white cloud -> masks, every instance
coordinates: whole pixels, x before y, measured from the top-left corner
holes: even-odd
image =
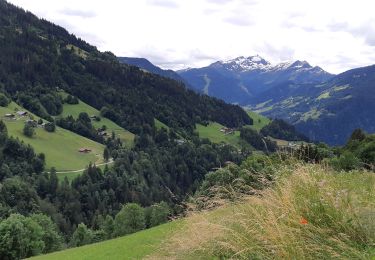
[[[64,15],[71,16],[76,16],[86,18],[91,18],[96,16],[96,12],[87,10],[83,10],[67,8],[65,8],[61,10],[58,12]]]
[[[168,8],[178,8],[179,6],[180,5],[176,2],[178,1],[168,0],[147,0],[147,3],[157,6]]]
[[[187,1],[169,0],[125,0],[121,1],[111,0],[102,1],[96,0],[32,0],[11,0],[9,1],[55,23],[63,26],[71,32],[95,45],[101,50],[108,50],[120,56],[141,56],[149,59],[156,64],[166,68],[179,69],[185,67],[205,66],[216,60],[258,54],[274,62],[292,59],[306,60],[314,65],[318,65],[331,72],[338,73],[351,68],[372,64],[375,58],[375,21],[373,17],[374,3],[370,0],[283,0],[191,0]]]

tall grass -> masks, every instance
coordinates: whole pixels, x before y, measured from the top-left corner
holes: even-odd
[[[375,174],[366,172],[337,173],[326,167],[318,165],[297,165],[291,173],[281,173],[276,183],[264,191],[258,196],[250,196],[239,204],[228,206],[209,213],[199,213],[187,219],[187,229],[172,237],[166,244],[164,258],[183,259],[215,258],[230,259],[370,259],[375,256]]]

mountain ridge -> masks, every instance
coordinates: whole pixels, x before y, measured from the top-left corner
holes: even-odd
[[[118,57],[118,59],[121,63],[130,65],[135,66],[147,71],[148,72],[156,74],[165,77],[176,80],[176,81],[184,83],[185,85],[189,85],[190,84],[179,75],[179,74],[172,70],[166,70],[159,67],[150,62],[148,59],[139,57]]]
[[[192,69],[188,69],[177,71],[196,91],[201,92],[207,87],[203,78],[210,78],[210,84],[208,94],[222,99],[228,102],[246,105],[252,97],[257,95],[285,81],[293,81],[299,83],[320,83],[330,79],[333,75],[325,71],[318,66],[312,66],[306,61],[298,61],[283,62],[274,65],[258,55],[246,57],[242,56],[232,59],[224,61],[217,61],[205,67]],[[225,84],[223,84],[223,78],[225,78]]]
[[[353,69],[336,75],[330,74],[318,66],[312,66],[306,61],[299,60],[279,63],[274,65],[258,55],[246,57],[242,56],[232,59],[215,62],[203,68],[193,68],[176,71],[190,83],[187,87],[204,94],[217,97],[231,103],[239,104],[271,118],[281,118],[296,126],[298,130],[314,141],[323,141],[330,144],[337,145],[343,144],[355,128],[362,128],[369,132],[375,132],[374,127],[371,123],[371,115],[366,116],[372,108],[371,97],[372,90],[371,83],[363,80],[372,73],[372,66]],[[341,115],[344,110],[346,115]],[[360,101],[358,97],[362,97]]]
[[[297,127],[297,129],[306,134],[311,139],[317,141],[323,141],[329,144],[344,144],[346,140],[354,129],[361,128],[370,133],[375,132],[375,117],[373,111],[375,111],[374,99],[375,95],[375,88],[373,84],[375,80],[375,65],[353,69],[340,74],[326,82],[321,84],[297,84],[290,82],[283,84],[264,93],[252,101],[251,108],[267,116],[279,118],[283,118]]]

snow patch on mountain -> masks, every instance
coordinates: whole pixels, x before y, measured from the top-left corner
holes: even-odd
[[[279,63],[274,65],[260,56],[256,55],[247,57],[241,56],[234,59],[227,60],[221,61],[216,62],[210,65],[210,67],[221,68],[229,71],[242,73],[243,72],[257,71],[264,72],[274,72],[288,70],[300,71],[307,70],[312,70],[319,73],[324,71],[319,67],[313,67],[306,61],[288,61]]]
[[[230,71],[243,72],[255,70],[267,70],[271,68],[272,66],[270,63],[260,56],[256,55],[257,56],[253,56],[247,57],[241,56],[234,59],[229,60],[225,61],[220,61],[213,64],[211,66],[222,67]]]

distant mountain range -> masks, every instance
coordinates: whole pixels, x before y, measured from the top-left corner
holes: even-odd
[[[252,99],[261,93],[270,89],[286,81],[292,81],[296,83],[319,83],[324,82],[331,78],[333,75],[325,71],[319,67],[313,67],[305,61],[301,61],[287,62],[273,65],[258,55],[247,57],[240,57],[226,61],[218,61],[206,67],[193,69],[182,70],[177,72],[196,89],[195,90],[202,92],[206,94],[220,98],[228,102],[244,105],[249,104]]]
[[[133,64],[154,73],[186,82],[188,87],[202,93],[217,97],[229,102],[238,104],[272,118],[281,118],[295,125],[297,129],[306,135],[312,140],[325,142],[329,144],[343,144],[353,130],[357,128],[361,128],[370,133],[375,132],[375,66],[371,66],[347,71],[338,75],[331,74],[316,66],[312,66],[306,61],[295,61],[281,63],[274,65],[258,55],[247,57],[240,57],[226,61],[217,61],[206,67],[200,68],[192,68],[175,72],[171,71],[165,71],[155,66],[147,67],[138,62]]]
[[[288,82],[279,85],[259,95],[254,99],[249,107],[257,112],[270,117],[282,118],[296,126],[296,128],[313,140],[323,141],[330,144],[343,144],[351,134],[354,129],[359,128],[363,129],[370,133],[375,133],[375,66],[371,66],[350,70],[334,77],[324,83],[316,84],[297,84],[292,82]]]

